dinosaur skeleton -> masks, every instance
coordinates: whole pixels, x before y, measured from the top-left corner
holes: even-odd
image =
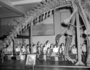
[[[76,65],[84,65],[84,62],[83,64],[80,50],[80,26],[79,15],[79,13],[82,18],[85,26],[86,27],[85,34],[88,34],[86,35],[90,34],[90,25],[87,17],[89,17],[89,16],[88,12],[84,10],[81,4],[81,1],[79,0],[80,1],[75,0],[73,1],[72,2],[74,11],[73,12],[69,18],[63,21],[63,24],[72,25],[74,25],[70,23],[70,22],[74,16],[76,16],[76,20],[77,32],[77,38],[78,46],[77,44],[78,48],[78,63],[77,61]],[[68,56],[65,57],[70,61],[74,62],[75,61]],[[67,46],[66,49],[68,50]],[[66,54],[68,55],[67,51]],[[70,45],[69,44],[69,46],[70,46]],[[90,57],[90,56],[89,55],[89,57]]]
[[[72,42],[72,37],[68,36],[66,39],[66,46],[64,56],[65,54],[65,59],[66,59],[72,62],[72,63],[76,62],[76,60],[71,58],[70,59],[69,53],[69,49],[68,49],[70,46]],[[74,25],[74,21],[73,23],[70,23],[70,22],[75,15],[78,10],[77,7],[73,1],[72,0],[73,12],[69,18],[64,20],[62,24],[73,25]],[[68,33],[70,34],[68,35],[73,35],[72,32],[68,31],[70,32],[67,31],[72,29],[70,29],[69,27],[69,29],[65,30],[64,34],[65,33],[67,32]]]
[[[81,57],[80,46],[80,24],[78,10],[79,10],[78,7],[74,1],[72,1],[72,5],[74,10],[70,17],[62,22],[65,24],[70,24],[68,25],[72,24],[70,22],[74,16],[76,16],[76,20],[77,30],[77,41],[78,43],[77,42],[78,46],[77,44],[78,48],[78,63],[77,61],[76,65],[83,65],[85,64],[81,61]],[[65,58],[72,62],[75,62],[75,60],[70,58],[68,53],[68,49],[70,45],[71,41],[71,39],[70,41],[71,37],[67,37],[66,45],[65,54],[66,55]],[[73,23],[72,25],[74,25]],[[81,5],[80,4],[80,6],[81,6]],[[67,30],[68,30],[68,29],[67,28]],[[67,31],[67,33],[68,33],[68,32]],[[73,35],[73,34],[72,33],[72,35]],[[68,43],[68,41],[69,41],[69,42]]]
[[[15,38],[17,34],[28,25],[29,25],[34,22],[32,21],[36,18],[40,18],[38,17],[42,14],[44,14],[44,16],[46,16],[45,13],[50,12],[48,11],[52,12],[51,11],[56,9],[57,8],[61,6],[62,7],[66,5],[67,7],[69,3],[69,7],[71,3],[72,4],[73,12],[69,18],[63,21],[64,24],[71,25],[75,27],[77,27],[77,37],[80,38],[80,33],[79,35],[80,27],[79,22],[80,24],[79,19],[79,14],[82,18],[85,26],[86,26],[86,30],[85,33],[88,34],[89,33],[90,35],[89,31],[90,33],[90,29],[88,28],[90,28],[89,21],[87,19],[87,15],[86,17],[87,12],[84,11],[81,4],[80,0],[79,1],[77,0],[48,0],[45,2],[44,0],[39,6],[38,4],[36,8],[33,9],[35,10],[28,11],[25,15],[24,21],[25,19],[25,21],[21,23],[19,24],[21,25],[19,25],[13,29],[11,33],[9,33],[11,34],[6,37],[8,38],[5,38],[4,43],[3,42],[4,48],[8,43],[9,45],[9,43],[13,38],[14,40],[14,36]],[[81,53],[79,53],[78,54],[78,61],[76,65],[80,65],[79,64],[83,65],[82,61],[81,60]],[[66,58],[67,59],[72,62],[74,62],[76,61],[72,59],[68,56],[68,52],[66,55],[67,55]],[[75,15],[77,17],[76,22],[77,20],[76,24],[77,22],[77,26],[74,26],[75,19]],[[77,41],[79,42],[78,47],[78,52],[79,52],[80,48],[79,47],[80,44],[79,39]],[[68,33],[69,32],[67,31],[72,29],[70,29],[69,29],[66,31],[64,31]],[[70,23],[71,19],[73,21],[74,22]],[[70,44],[67,46],[70,46],[71,42]],[[48,15],[51,16],[51,15],[52,14]],[[48,18],[47,16],[46,18]],[[73,36],[73,33],[72,34]],[[68,47],[67,48],[68,50]]]
[[[16,36],[19,32],[22,31],[23,28],[27,25],[32,23],[32,22],[37,17],[38,18],[38,16],[40,16],[42,14],[51,10],[51,11],[54,10],[55,7],[57,7],[57,3],[55,1],[58,1],[59,2],[58,0],[50,0],[46,2],[43,1],[42,3],[41,2],[39,7],[38,6],[36,10],[31,10],[27,12],[28,13],[28,15],[27,14],[25,14],[25,18],[24,19],[25,21],[19,24],[21,24],[14,28],[11,33],[12,35],[9,35],[9,36],[13,36],[13,39],[14,39],[14,37],[16,37]],[[62,2],[62,4],[60,4],[62,6],[68,4],[64,2],[64,3],[62,1],[64,1],[64,0],[61,0],[60,3]],[[7,45],[9,40],[8,39],[5,39],[6,41],[5,41]],[[22,26],[24,27],[22,28]],[[11,38],[12,39],[12,37]],[[5,43],[4,44],[5,45]],[[58,3],[59,4],[59,3]],[[59,6],[59,5],[58,5]],[[43,6],[43,7],[42,7]],[[39,7],[40,7],[40,8]],[[38,8],[39,8],[39,9]],[[45,15],[45,14],[44,14]],[[51,16],[51,15],[50,16]],[[48,17],[47,17],[48,18]]]
[[[77,11],[77,7],[72,1],[73,8],[73,12],[69,18],[63,21],[63,23],[68,24],[70,24],[70,22],[75,15]]]

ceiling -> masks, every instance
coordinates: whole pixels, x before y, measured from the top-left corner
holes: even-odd
[[[43,0],[0,0],[0,18],[4,18],[13,17],[21,16],[25,13],[31,9]]]
[[[0,17],[1,19],[4,18],[12,17],[23,16],[24,14],[35,6],[42,1],[46,1],[44,0],[0,0]],[[85,8],[89,10],[90,13],[90,0],[82,0],[83,4],[86,4],[84,5],[85,7]],[[88,4],[87,5],[87,3],[88,3]]]

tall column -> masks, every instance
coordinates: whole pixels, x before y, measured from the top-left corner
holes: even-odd
[[[13,44],[13,56],[15,56],[15,42],[16,41],[12,40]]]
[[[77,41],[78,53],[78,63],[77,61],[76,65],[84,65],[84,62],[83,64],[81,55],[80,42],[80,26],[79,15],[77,11],[76,16],[76,23],[77,29],[76,30],[77,34],[76,32],[77,36]]]
[[[29,40],[30,52],[31,53],[32,41],[32,23],[30,23],[29,30]]]

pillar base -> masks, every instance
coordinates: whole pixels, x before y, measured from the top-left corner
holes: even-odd
[[[78,61],[75,65],[85,65],[82,61]]]
[[[88,64],[86,65],[90,67],[90,64]]]

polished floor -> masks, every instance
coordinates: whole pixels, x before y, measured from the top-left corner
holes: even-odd
[[[90,67],[84,66],[76,66],[70,62],[58,61],[60,62],[50,61],[36,60],[36,65],[34,66],[26,65],[26,62],[25,61],[21,61],[11,60],[13,61],[10,60],[8,61],[3,62],[5,63],[0,63],[0,70],[89,70],[90,68]],[[71,66],[71,64],[72,64],[72,65]]]

